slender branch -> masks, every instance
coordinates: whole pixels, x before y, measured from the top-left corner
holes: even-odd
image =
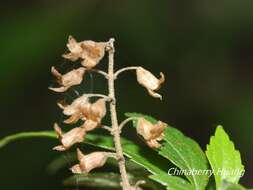
[[[100,127],[110,132],[111,134],[112,132],[112,128],[108,126],[103,125]]]
[[[136,189],[141,185],[145,184],[146,182],[144,180],[141,180],[137,181],[133,188],[134,190],[138,190]]]
[[[122,129],[128,122],[138,119],[137,117],[130,117],[126,119],[120,123],[119,128],[119,129],[121,133]]]
[[[95,69],[90,69],[90,71],[95,72],[102,75],[107,79],[108,79],[108,74],[105,72],[101,70]]]
[[[116,72],[115,71],[114,78],[117,79],[118,75],[125,71],[131,70],[135,70],[139,67],[135,66],[130,66],[132,67],[127,67],[120,69]]]
[[[122,145],[121,144],[120,133],[117,116],[116,107],[115,89],[114,84],[114,51],[115,53],[114,44],[114,39],[110,39],[108,43],[108,45],[107,49],[109,53],[109,57],[108,74],[108,84],[109,96],[113,101],[110,102],[110,109],[112,126],[115,148],[118,161],[119,168],[122,181],[122,186],[123,190],[131,190],[131,187],[128,178],[125,165],[125,159],[123,155]]]
[[[105,152],[108,156],[109,157],[117,159],[117,157],[116,153],[110,152]]]
[[[93,97],[99,97],[103,98],[107,101],[111,102],[112,100],[109,96],[101,94],[86,94],[84,95],[88,98]]]

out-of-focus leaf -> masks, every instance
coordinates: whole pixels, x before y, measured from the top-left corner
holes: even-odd
[[[47,174],[48,172],[51,176],[52,175],[56,173],[60,170],[67,166],[69,166],[72,162],[76,161],[76,152],[72,152],[67,154],[64,154],[56,158],[49,163],[46,170],[47,170]]]
[[[215,184],[215,180],[213,174],[209,179],[208,186],[207,184],[206,190],[216,190]]]
[[[165,159],[158,155],[155,151],[148,149],[144,149],[140,147],[133,142],[129,140],[122,138],[121,140],[124,151],[124,154],[128,157],[134,162],[142,166],[151,173],[154,174],[162,174],[166,173],[166,170],[168,170],[168,165]],[[56,140],[56,134],[52,131],[44,131],[40,132],[25,132],[12,135],[9,136],[4,138],[5,139],[0,140],[0,148],[1,148],[7,145],[7,144],[20,139],[29,138],[42,138],[40,137],[49,138],[55,138]],[[94,134],[87,134],[84,143],[102,148],[109,150],[114,150],[114,146],[113,141],[111,136],[100,135]]]
[[[219,189],[217,188],[219,190],[245,190],[247,189],[242,186],[238,184],[232,183],[225,180],[224,179],[221,183],[221,185]]]
[[[113,173],[112,172],[108,173],[109,172],[104,173],[100,173],[96,173],[82,174],[78,175],[74,175],[68,178],[63,182],[64,186],[76,186],[93,187],[107,189],[121,189],[120,182],[121,182],[121,178],[119,174]],[[136,182],[140,180],[144,180],[146,183],[141,186],[145,188],[156,190],[161,190],[162,187],[161,187],[153,182],[154,181],[147,178],[149,177],[141,176],[137,176],[130,173],[128,173],[129,180],[131,184],[135,184]],[[143,188],[138,188],[138,190],[140,190]]]
[[[80,186],[91,187],[107,189],[120,189],[120,177],[118,174],[114,173],[110,173],[106,172],[108,173],[92,173],[85,175],[83,174],[79,175],[75,175],[68,178],[63,182],[64,186]]]
[[[178,130],[172,127],[168,126],[165,131],[164,143],[158,151],[160,155],[161,155],[169,160],[183,171],[185,171],[189,173],[189,175],[186,175],[187,178],[191,183],[196,190],[204,190],[208,182],[208,175],[204,173],[208,169],[208,165],[206,157],[204,153],[198,144],[193,140],[185,136]],[[126,113],[126,117],[143,117],[149,121],[153,123],[157,123],[157,120],[150,116],[145,115],[137,113]],[[136,128],[136,121],[134,121],[134,125]],[[200,174],[195,174],[198,172],[203,172]],[[159,180],[165,179],[165,176],[161,179]],[[190,173],[195,171],[195,173]],[[171,176],[169,177],[171,181]]]
[[[168,188],[166,189],[168,190],[194,190],[194,187],[187,181],[180,177],[172,176],[166,174],[163,174],[159,175],[154,175],[150,176],[150,178],[155,180],[155,181],[159,182]]]
[[[12,142],[20,139],[33,138],[51,138],[55,139],[56,138],[56,134],[54,132],[50,131],[42,131],[38,132],[23,132],[11,135],[4,138],[0,140],[0,148],[2,148]]]
[[[223,180],[233,183],[237,184],[239,180],[243,171],[244,171],[244,167],[241,162],[241,159],[239,151],[235,150],[234,144],[233,143],[229,138],[229,137],[225,131],[223,130],[222,126],[218,126],[216,130],[215,134],[216,135],[211,137],[209,145],[207,145],[207,149],[206,154],[213,170],[217,189],[221,187],[221,184]]]

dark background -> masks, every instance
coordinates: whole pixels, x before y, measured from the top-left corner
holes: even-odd
[[[117,82],[117,91],[120,117],[122,120],[124,112],[134,111],[150,114],[176,127],[200,143],[203,149],[209,141],[209,136],[214,133],[215,126],[222,124],[240,151],[247,172],[240,182],[246,186],[253,187],[253,156],[252,152],[253,140],[252,136],[253,114],[253,0],[247,0],[242,1],[236,0],[209,1],[197,0],[166,0],[155,1],[147,0],[115,1],[111,0],[59,1],[40,0],[34,1],[17,1],[11,0],[0,3],[0,76],[1,118],[0,137],[20,131],[35,130],[48,130],[52,128],[53,122],[61,120],[60,110],[56,107],[55,102],[60,96],[49,92],[47,87],[52,84],[52,79],[49,68],[53,65],[62,68],[72,64],[66,61],[61,56],[66,50],[67,35],[72,35],[79,40],[93,39],[99,41],[104,41],[112,37],[116,37],[116,67],[141,65],[158,75],[160,71],[164,72],[167,80],[160,91],[165,98],[162,102],[150,97],[145,90],[137,84],[134,74],[124,74]],[[61,176],[48,176],[45,170],[46,166],[57,153],[53,153],[50,149],[56,143],[42,139],[37,141],[29,140],[12,144],[0,151],[0,187],[4,189],[61,189]],[[106,89],[105,81],[92,75],[87,80],[87,91],[100,92]],[[102,69],[106,69],[106,59],[98,66]]]

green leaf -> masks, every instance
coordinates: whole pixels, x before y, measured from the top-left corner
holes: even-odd
[[[39,132],[23,132],[11,135],[4,138],[0,140],[0,148],[2,148],[10,143],[20,139],[35,138],[51,138],[55,139],[56,138],[56,134],[54,132],[50,131],[43,131]]]
[[[69,177],[63,182],[64,186],[72,186],[76,187],[77,186],[92,187],[106,189],[121,189],[120,182],[121,182],[121,178],[119,174],[111,172],[96,172],[98,173],[94,173],[75,175]],[[137,181],[141,180],[145,180],[146,183],[141,187],[146,188],[156,190],[161,190],[161,186],[156,184],[145,176],[137,176],[130,173],[128,173],[129,180],[131,184],[135,184]],[[140,190],[143,188],[138,188],[138,190]]]
[[[245,190],[247,189],[242,186],[238,184],[232,183],[225,180],[223,180],[221,185],[220,190]]]
[[[197,190],[204,190],[208,182],[208,176],[206,172],[208,168],[207,160],[204,153],[196,142],[189,138],[185,136],[179,131],[171,127],[167,127],[165,131],[165,136],[164,138],[165,142],[161,148],[159,154],[170,160],[174,164],[182,170],[186,172],[185,176],[188,177],[187,178],[195,188]],[[199,174],[196,172],[200,172]]]
[[[187,181],[180,177],[172,176],[166,174],[162,174],[160,175],[154,175],[150,176],[150,178],[156,181],[161,183],[162,184],[167,187],[168,190],[194,190],[194,187]]]
[[[63,182],[64,186],[81,186],[106,189],[120,189],[120,176],[118,175],[119,174],[106,172],[107,173],[91,173],[86,175],[84,174],[78,175],[74,175],[68,178]]]
[[[155,151],[148,149],[142,148],[137,145],[133,142],[124,138],[121,139],[121,140],[124,151],[124,154],[134,162],[138,164],[143,167],[152,174],[164,174],[169,169],[168,166],[166,159],[165,159],[158,155]],[[43,131],[41,132],[24,132],[8,136],[1,140],[0,141],[0,148],[2,148],[10,143],[14,141],[23,139],[28,138],[52,138],[56,139],[56,134],[52,131]],[[102,148],[109,150],[114,150],[114,146],[113,141],[111,136],[99,135],[90,133],[86,135],[86,139],[83,143]]]
[[[209,161],[214,174],[216,184],[216,188],[219,189],[221,186],[222,181],[225,180],[232,183],[236,183],[237,184],[244,171],[244,167],[241,162],[241,159],[239,151],[235,150],[234,144],[233,143],[229,138],[229,137],[223,129],[222,126],[218,126],[216,130],[215,134],[216,135],[211,137],[209,145],[207,145],[207,149],[206,154]]]
[[[158,150],[159,154],[169,160],[183,171],[189,175],[185,175],[190,182],[196,190],[204,190],[208,182],[208,175],[205,173],[208,169],[208,165],[206,157],[204,153],[198,144],[193,140],[185,136],[178,130],[172,127],[168,126],[165,130],[165,134],[163,146]],[[128,117],[143,117],[149,121],[153,123],[157,123],[157,120],[150,116],[145,115],[137,113],[126,113],[125,115]],[[190,172],[203,172],[200,174],[190,174]],[[133,123],[136,128],[136,120]],[[172,177],[167,177],[170,178]]]

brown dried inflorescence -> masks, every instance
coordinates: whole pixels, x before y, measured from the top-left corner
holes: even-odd
[[[122,186],[124,190],[135,190],[137,187],[145,182],[139,181],[133,186],[131,186],[128,180],[127,172],[125,166],[125,161],[120,140],[120,136],[121,130],[126,123],[131,120],[136,120],[136,118],[128,118],[119,124],[118,121],[116,111],[116,99],[115,95],[114,82],[117,78],[117,75],[124,71],[136,69],[137,80],[139,84],[146,88],[149,94],[154,97],[162,99],[162,96],[156,92],[165,80],[163,73],[160,73],[160,79],[156,78],[151,72],[141,67],[128,67],[121,69],[117,72],[114,72],[114,39],[112,38],[107,42],[82,41],[78,42],[71,36],[69,36],[67,47],[69,52],[63,55],[64,58],[74,61],[80,60],[82,66],[77,69],[74,69],[65,74],[61,74],[55,67],[52,67],[51,72],[56,78],[57,82],[60,86],[55,88],[50,87],[50,89],[56,92],[65,92],[71,87],[82,83],[86,70],[89,70],[89,72],[96,71],[104,76],[108,81],[108,95],[98,94],[85,94],[75,99],[70,105],[62,101],[57,104],[63,110],[63,114],[69,117],[63,123],[70,124],[74,124],[79,121],[83,121],[80,127],[76,127],[65,133],[63,133],[60,127],[55,122],[54,129],[59,139],[61,144],[53,148],[54,150],[63,151],[70,149],[74,145],[80,143],[85,139],[86,133],[99,127],[102,126],[101,123],[106,114],[106,101],[110,102],[110,109],[112,126],[103,126],[103,128],[108,130],[114,137],[115,151],[117,153],[103,152],[95,152],[85,155],[77,148],[77,155],[79,163],[69,169],[74,173],[88,173],[95,168],[101,167],[105,164],[108,157],[112,157],[118,160],[122,182]],[[158,148],[162,145],[158,142],[164,138],[164,131],[166,124],[160,121],[155,124],[153,124],[144,118],[139,118],[137,121],[137,133],[143,137],[150,148]],[[109,53],[108,73],[97,69],[93,69],[101,60],[105,56],[105,51]],[[101,97],[94,102],[89,101],[91,97]]]
[[[88,69],[95,67],[104,56],[105,52],[105,48],[107,44],[106,42],[96,42],[88,40],[88,41],[77,42],[72,36],[69,36],[68,42],[67,46],[70,52],[66,54],[63,55],[63,57],[72,61],[76,61],[79,59],[81,59],[81,64]]]
[[[105,152],[94,152],[87,155],[84,155],[78,148],[77,151],[77,156],[79,163],[71,167],[70,170],[75,174],[88,173],[95,168],[97,168],[101,167],[105,164],[108,157],[109,157],[109,153]]]
[[[138,67],[136,70],[137,80],[139,84],[140,84],[147,89],[149,94],[154,97],[162,99],[162,96],[159,94],[155,92],[155,91],[160,89],[161,85],[161,84],[165,82],[165,77],[163,73],[162,72],[160,73],[161,77],[160,79],[156,78],[152,73],[145,69],[141,67]]]
[[[57,70],[56,71],[55,67],[52,67],[51,69],[51,73],[56,77],[57,81],[58,84],[62,86],[56,88],[50,87],[49,89],[56,92],[64,92],[70,88],[70,87],[81,84],[86,69],[83,67],[81,67],[77,69],[75,69],[63,75]]]
[[[148,146],[152,148],[158,148],[162,145],[157,141],[161,141],[163,139],[164,135],[164,130],[166,126],[166,124],[160,121],[159,120],[157,124],[152,124],[152,123],[143,118],[139,118],[137,122],[137,133],[142,136],[145,140]]]

